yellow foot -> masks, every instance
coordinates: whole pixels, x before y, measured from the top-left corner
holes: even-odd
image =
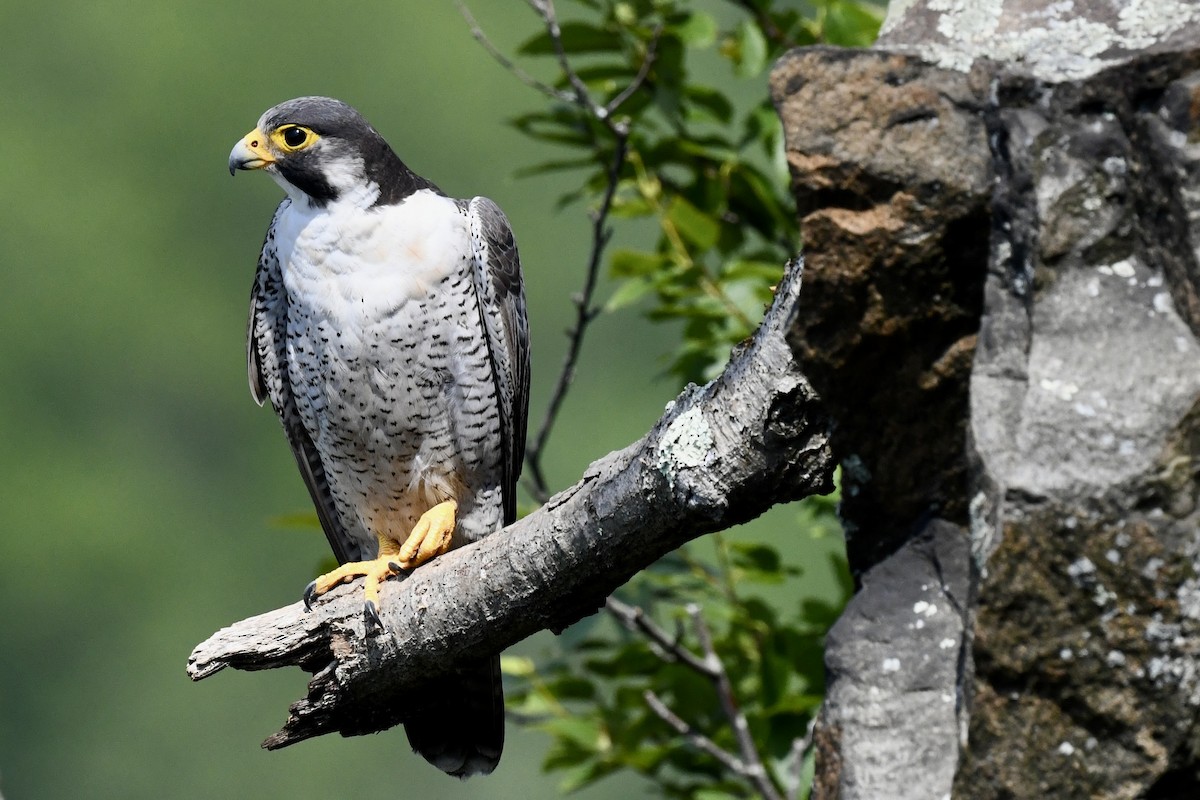
[[[457,503],[453,500],[447,500],[432,507],[423,514],[394,558],[403,569],[410,570],[431,559],[448,551],[451,545],[451,539],[456,523]]]
[[[349,582],[364,575],[364,613],[366,629],[369,634],[373,629],[384,629],[378,614],[380,583],[401,571],[410,570],[450,549],[452,536],[456,525],[457,502],[449,499],[429,509],[422,515],[401,547],[389,537],[378,536],[378,557],[373,560],[347,563],[330,572],[320,576],[306,587],[303,598],[306,609],[310,610],[314,599],[342,583]]]
[[[378,615],[379,599],[379,584],[397,572],[397,566],[391,557],[383,556],[372,561],[349,562],[328,573],[320,576],[306,587],[303,598],[306,609],[310,610],[314,598],[327,592],[339,584],[351,581],[360,576],[364,576],[364,613],[366,629],[368,633],[374,628],[382,630],[383,626]]]

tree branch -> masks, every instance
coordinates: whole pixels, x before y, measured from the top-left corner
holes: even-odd
[[[739,746],[744,770],[741,774],[752,783],[761,796],[769,800],[783,800],[767,772],[758,753],[757,747],[750,732],[747,720],[737,703],[733,688],[723,664],[715,649],[711,634],[698,605],[689,603],[687,611],[692,620],[695,631],[705,657],[705,663],[709,670],[725,717],[730,723]]]
[[[732,773],[748,780],[750,779],[746,765],[736,756],[718,745],[709,738],[693,728],[669,708],[654,691],[646,690],[643,694],[644,700],[654,713],[685,739],[694,747],[710,756]]]
[[[551,0],[527,0],[540,16],[555,49],[560,67],[575,92],[564,96],[585,114],[603,125],[613,139],[613,153],[607,170],[605,187],[599,208],[592,213],[592,241],[582,289],[573,299],[577,317],[568,332],[568,348],[545,413],[536,434],[526,450],[526,462],[529,467],[529,486],[531,495],[540,503],[545,503],[551,493],[542,468],[542,459],[549,436],[555,426],[561,406],[572,383],[586,331],[600,311],[593,301],[604,250],[611,237],[608,220],[627,156],[631,131],[627,120],[614,120],[613,113],[644,84],[654,63],[661,27],[656,28],[640,68],[632,81],[606,105],[600,105],[593,100],[584,82],[571,66],[561,40],[562,33]]]
[[[682,644],[677,637],[670,636],[649,617],[642,608],[626,604],[611,595],[606,601],[606,608],[627,630],[645,635],[650,640],[657,655],[665,661],[682,663],[699,674],[711,680],[715,675],[706,661],[698,657]]]
[[[645,691],[644,698],[655,714],[688,740],[692,745],[714,757],[730,770],[749,782],[765,800],[784,800],[767,772],[750,733],[748,722],[737,703],[730,680],[713,642],[711,633],[697,604],[689,604],[686,609],[704,654],[703,658],[698,657],[676,638],[672,638],[638,607],[625,604],[613,597],[608,597],[606,609],[629,630],[644,634],[651,640],[658,655],[666,661],[682,663],[712,682],[725,716],[734,732],[741,754],[740,758],[729,753],[691,727],[677,715],[652,691]]]
[[[784,338],[797,316],[802,267],[799,259],[790,265],[758,333],[738,348],[722,376],[707,385],[685,389],[648,434],[635,443],[594,463],[575,486],[552,497],[545,506],[496,535],[451,552],[383,587],[381,614],[385,633],[364,637],[360,586],[342,586],[322,597],[310,614],[298,603],[246,620],[217,632],[193,651],[186,669],[196,681],[229,666],[251,670],[295,665],[314,673],[305,698],[295,703],[283,729],[263,743],[271,749],[330,732],[352,735],[379,731],[399,723],[422,705],[425,677],[442,673],[449,664],[493,654],[545,627],[557,631],[599,608],[607,596],[636,572],[687,541],[755,517],[774,504],[832,490],[833,459],[829,444],[830,427]]]
[[[503,69],[509,72],[526,85],[554,100],[561,102],[571,102],[575,99],[573,94],[561,91],[539,80],[523,70],[505,55],[487,36],[463,0],[455,0],[456,5],[469,27],[473,37]]]
[[[592,215],[592,246],[585,274],[583,289],[573,300],[576,310],[576,318],[568,334],[568,348],[546,411],[533,442],[529,445],[526,460],[531,472],[532,493],[538,502],[545,503],[549,495],[549,488],[542,469],[542,456],[551,431],[556,423],[559,411],[573,380],[585,333],[599,311],[593,302],[603,251],[611,236],[611,230],[607,228],[607,222],[626,157],[629,131],[624,125],[617,129],[616,145],[607,176],[606,187],[599,210]]]
[[[562,33],[553,4],[553,0],[526,0],[529,4],[541,17],[553,46],[555,54],[563,73],[573,90],[575,103],[586,110],[595,119],[603,121],[608,120],[608,113],[605,107],[598,104],[593,101],[585,83],[572,67],[562,41]]]
[[[802,774],[805,760],[813,745],[815,730],[820,714],[819,709],[812,717],[809,722],[804,736],[794,739],[786,762],[791,783],[787,793],[787,800],[799,800],[800,791],[803,787],[802,780]]]

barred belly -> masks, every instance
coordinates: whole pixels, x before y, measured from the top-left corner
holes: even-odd
[[[460,504],[454,546],[498,530],[502,525],[502,452],[498,403],[490,356],[467,263],[433,283],[423,295],[407,298],[384,313],[356,314],[324,302],[308,302],[289,291],[287,360],[299,413],[325,468],[334,504],[349,534],[357,539],[368,557],[375,555],[377,535],[402,542],[424,512],[438,503],[451,498]],[[327,299],[329,291],[306,294]]]

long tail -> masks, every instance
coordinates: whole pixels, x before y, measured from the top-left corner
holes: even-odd
[[[499,655],[456,669],[437,679],[429,686],[429,697],[435,698],[429,705],[416,711],[416,715],[404,723],[411,748],[432,764],[448,774],[461,778],[492,772],[500,760],[504,739],[504,706]]]

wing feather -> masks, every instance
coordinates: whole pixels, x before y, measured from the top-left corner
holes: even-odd
[[[260,407],[268,398],[280,420],[305,484],[312,498],[322,528],[339,563],[362,559],[359,545],[346,532],[334,504],[323,465],[304,426],[295,402],[288,374],[286,356],[288,300],[274,241],[275,226],[281,212],[291,201],[286,199],[276,211],[261,252],[252,289],[247,341],[247,366],[251,393]]]
[[[524,456],[527,425],[530,370],[528,330],[525,297],[517,247],[509,222],[499,207],[488,198],[476,197],[467,202],[474,258],[473,272],[480,308],[481,321],[485,327],[500,409],[500,425],[503,450],[503,477],[504,520],[506,525],[516,520],[516,487]]]

